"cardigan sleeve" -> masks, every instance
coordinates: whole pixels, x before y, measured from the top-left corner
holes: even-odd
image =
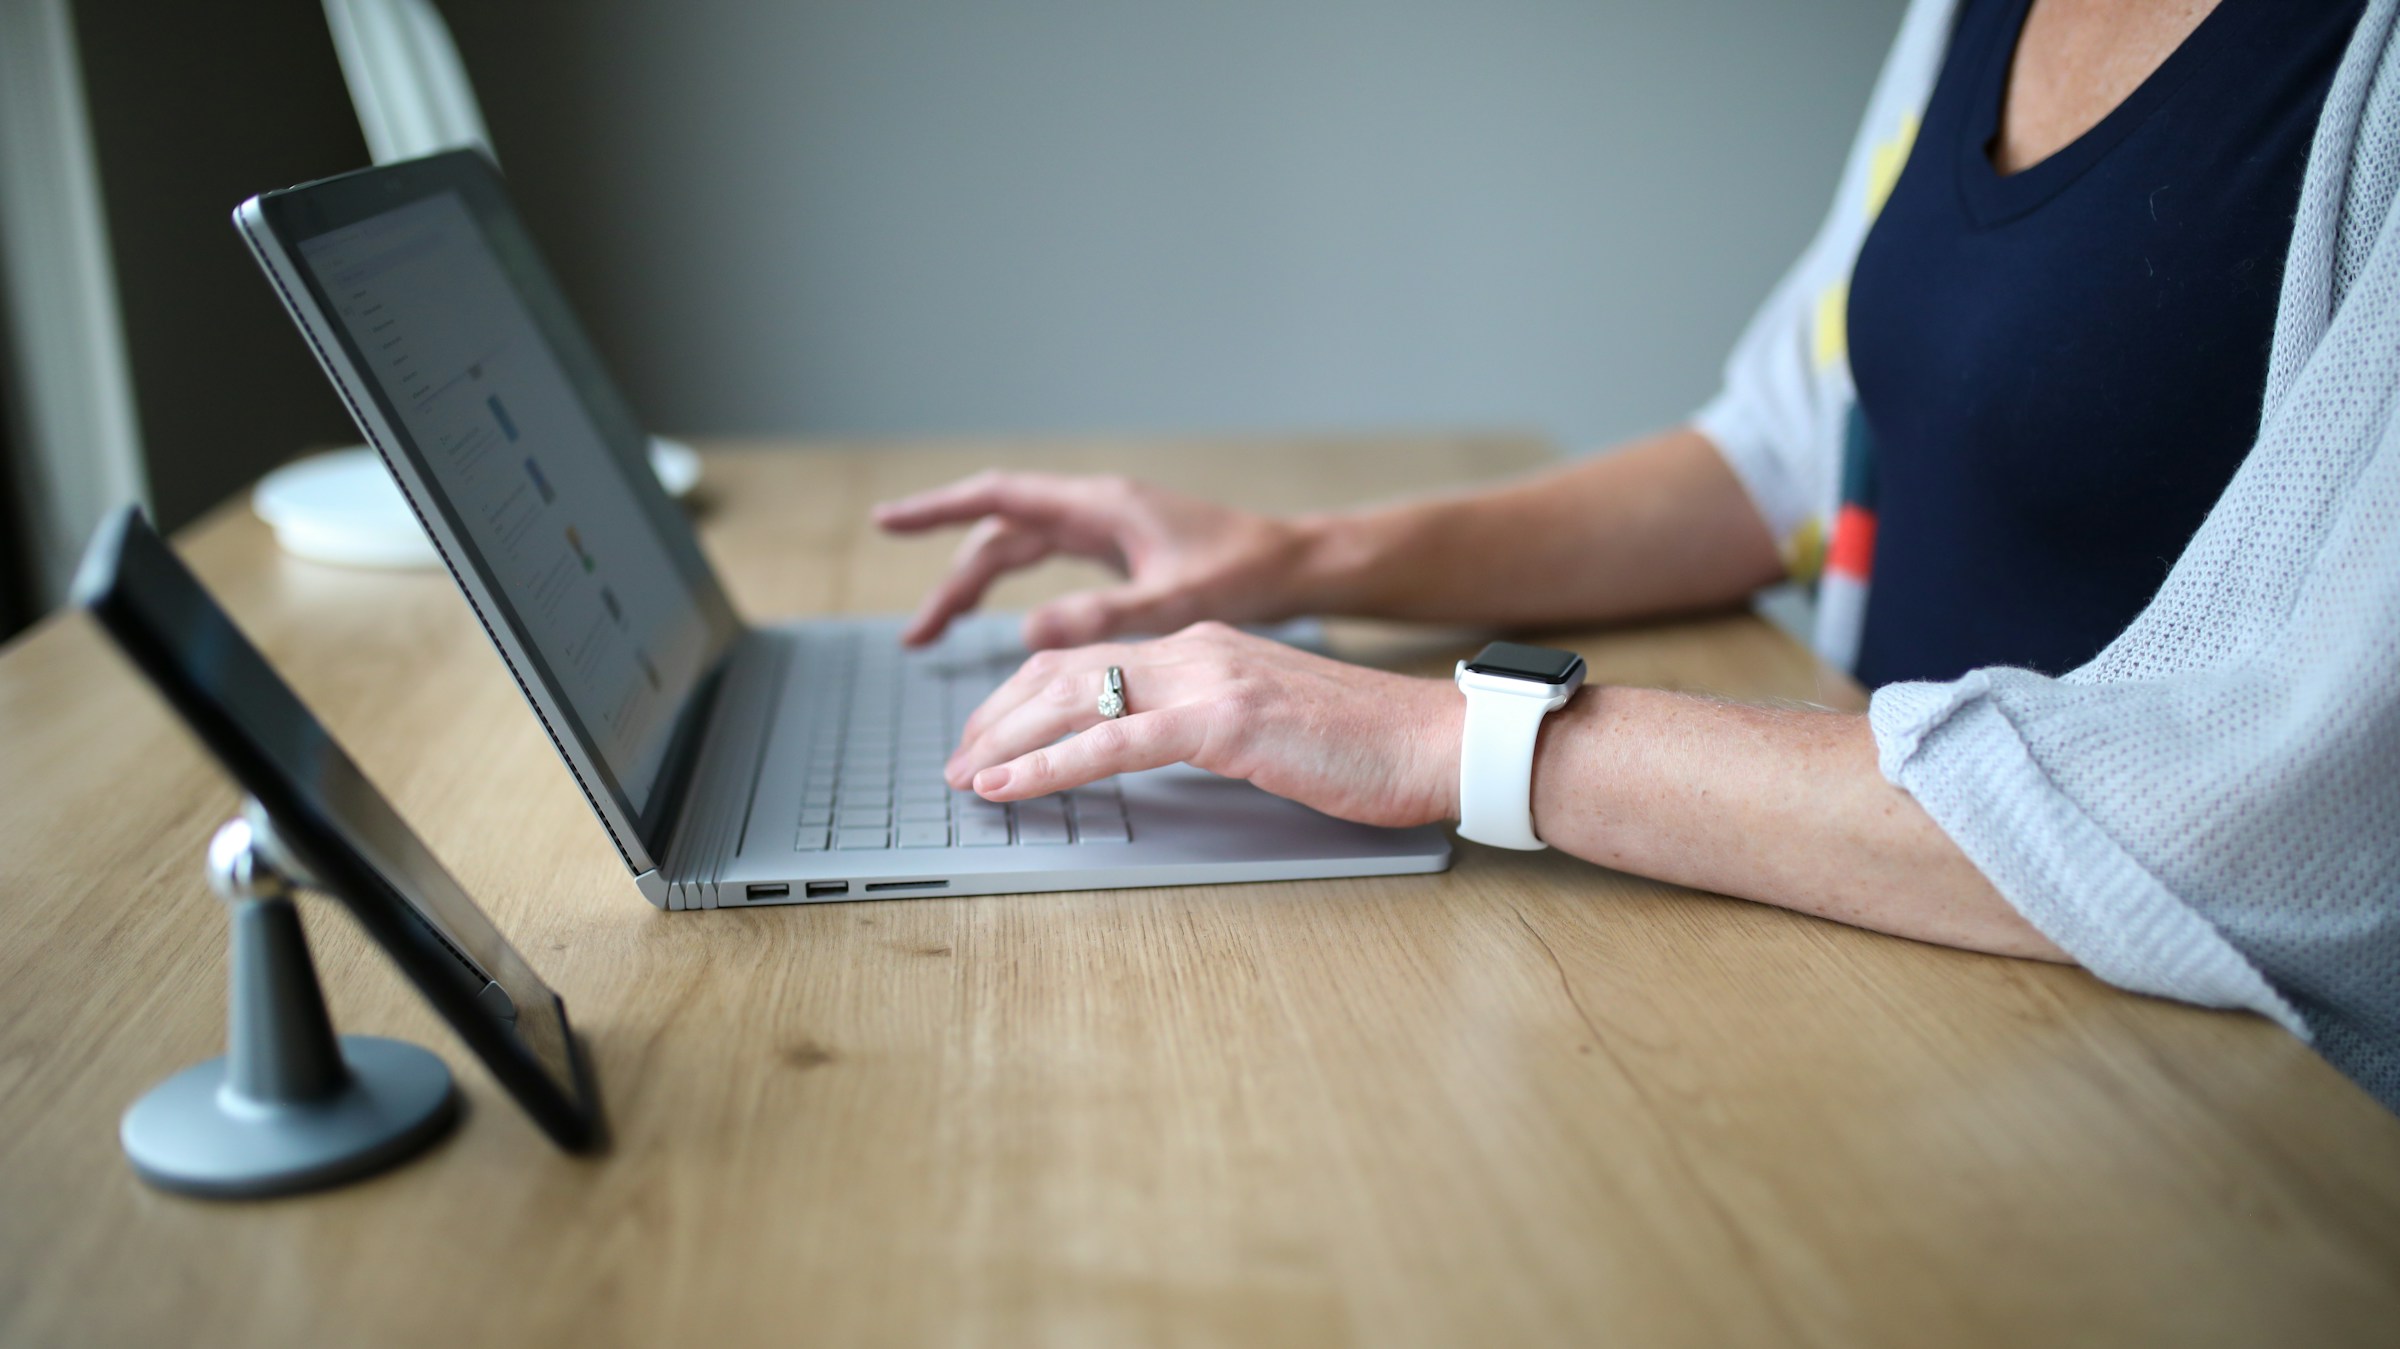
[[[1885,777],[1910,793],[2019,912],[2096,976],[2124,988],[2210,1006],[2252,1009],[2304,1038],[2393,1109],[2400,1110],[2400,425],[2391,426],[2320,529],[2275,535],[2272,514],[2305,506],[2260,481],[2219,508],[2244,518],[2248,542],[2304,569],[2290,595],[2228,609],[2228,576],[2207,566],[2170,588],[2095,664],[2062,679],[2011,669],[1982,669],[1950,683],[1890,685],[1875,693],[1869,713]]]
[[[1693,415],[1692,424],[1724,457],[1784,552],[1787,570],[1807,574],[1813,536],[1822,537],[1832,496],[1827,489],[1838,468],[1838,440],[1826,433],[1826,426],[1845,417],[1851,400],[1845,371],[1820,371],[1810,354],[1815,299],[1841,280],[1826,280],[1826,236],[1820,235],[1753,316],[1727,361],[1720,392]]]

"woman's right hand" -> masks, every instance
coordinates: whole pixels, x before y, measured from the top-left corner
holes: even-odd
[[[972,523],[947,575],[928,595],[902,635],[912,647],[935,641],[955,617],[975,609],[992,582],[1058,553],[1102,562],[1124,578],[1121,584],[1078,592],[1033,609],[1024,621],[1023,640],[1029,650],[1076,646],[1122,635],[1165,633],[1206,618],[1241,624],[1292,618],[1306,604],[1295,574],[1309,551],[1310,530],[1301,524],[1244,512],[1125,478],[989,472],[875,508],[874,519],[884,530],[905,534]]]

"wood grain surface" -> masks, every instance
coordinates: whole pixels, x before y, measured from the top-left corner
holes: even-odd
[[[332,905],[303,905],[339,1027],[425,1042],[454,1064],[470,1107],[461,1130],[425,1158],[347,1191],[250,1205],[197,1202],[144,1189],[117,1151],[117,1115],[156,1079],[222,1048],[225,919],[201,881],[202,846],[236,795],[84,621],[54,617],[0,655],[0,1337],[6,1345],[663,1344],[2391,1344],[2400,1338],[2400,1123],[2269,1023],[2118,993],[2075,971],[1945,951],[1609,872],[1563,856],[1461,848],[1452,872],[1426,877],[661,914],[643,902],[446,577],[334,570],[282,556],[247,510],[230,505],[179,540],[186,558],[566,1001],[593,1049],[617,1143],[587,1161],[555,1153]],[[1264,507],[1318,506],[1522,471],[1545,457],[1532,441],[1452,439],[712,447],[698,511],[710,549],[748,615],[904,609],[939,571],[951,543],[876,538],[867,503],[992,463],[1132,471]],[[1856,705],[1857,693],[1753,617],[1568,636],[1602,680]],[[1355,651],[1437,673],[1472,635],[1345,629]],[[1082,575],[1063,566],[1009,583],[998,602],[1018,606]]]

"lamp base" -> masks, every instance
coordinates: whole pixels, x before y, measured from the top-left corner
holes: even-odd
[[[238,1095],[227,1087],[228,1056],[201,1062],[161,1082],[126,1111],[120,1128],[121,1145],[142,1179],[168,1190],[211,1198],[249,1198],[291,1193],[329,1186],[379,1171],[417,1154],[442,1136],[457,1116],[456,1096],[450,1072],[439,1057],[416,1045],[380,1037],[345,1035],[338,1042],[350,1079],[336,1095],[301,1103],[262,1102]]]

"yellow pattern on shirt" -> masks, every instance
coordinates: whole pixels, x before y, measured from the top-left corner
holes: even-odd
[[[1822,515],[1811,515],[1792,531],[1785,542],[1783,559],[1788,577],[1804,584],[1814,583],[1822,573],[1827,552],[1827,540]]]
[[[1864,216],[1871,223],[1882,209],[1904,168],[1920,126],[1917,115],[1905,115],[1892,135],[1872,148],[1869,155],[1865,186]],[[1846,318],[1848,277],[1844,277],[1823,288],[1816,300],[1812,337],[1812,356],[1819,371],[1827,369],[1846,358]]]
[[[1913,113],[1904,115],[1892,134],[1869,150],[1863,206],[1865,219],[1871,224],[1888,199],[1904,169],[1920,126],[1919,117]],[[1847,359],[1847,275],[1825,286],[1817,296],[1812,316],[1811,355],[1820,373]],[[1828,544],[1826,524],[1822,516],[1810,516],[1783,541],[1788,574],[1804,583],[1814,582],[1821,572]]]

